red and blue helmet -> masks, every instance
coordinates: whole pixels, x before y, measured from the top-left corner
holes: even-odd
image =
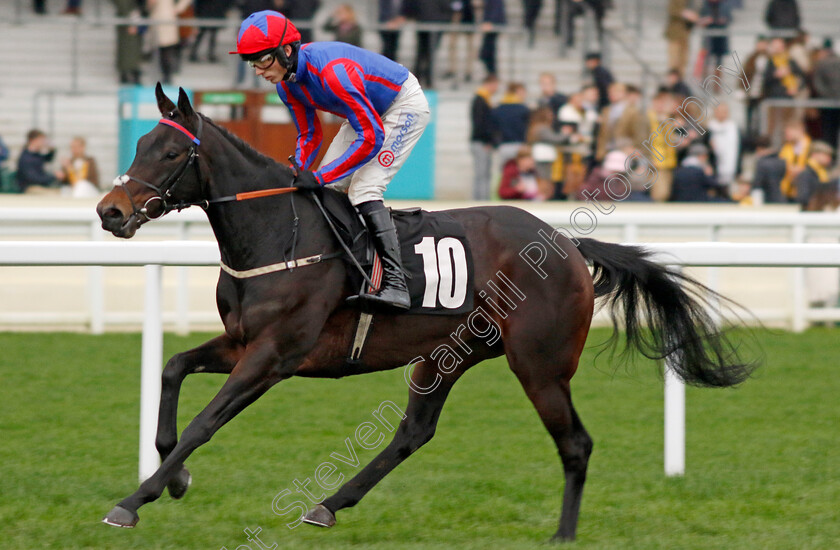
[[[300,33],[290,20],[280,13],[272,10],[264,10],[250,15],[242,22],[237,40],[237,49],[228,53],[246,56],[273,49],[300,41],[301,37]]]

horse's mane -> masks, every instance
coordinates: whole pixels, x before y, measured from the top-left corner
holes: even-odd
[[[250,161],[258,165],[260,169],[265,169],[277,171],[279,175],[288,176],[292,175],[291,169],[287,166],[278,162],[272,158],[259,152],[246,142],[225,128],[220,126],[215,123],[208,117],[199,113],[203,120],[219,132],[241,153]]]

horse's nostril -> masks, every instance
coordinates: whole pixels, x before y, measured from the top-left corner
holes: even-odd
[[[114,207],[110,207],[101,212],[100,217],[104,220],[122,220],[123,216],[121,211]]]

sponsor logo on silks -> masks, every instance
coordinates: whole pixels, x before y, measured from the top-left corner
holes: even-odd
[[[400,129],[390,148],[394,157],[399,157],[405,144],[404,141],[407,134],[413,125],[414,125],[416,116],[410,113],[407,113],[405,122]]]
[[[384,167],[390,167],[393,163],[395,159],[394,153],[388,150],[386,150],[381,152],[378,156],[378,160],[380,164]]]

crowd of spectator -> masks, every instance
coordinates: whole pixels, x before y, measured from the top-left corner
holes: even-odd
[[[498,184],[498,197],[530,200],[585,199],[600,191],[605,196],[604,182],[617,173],[639,168],[640,158],[626,159],[641,150],[658,173],[652,186],[634,183],[621,200],[770,203],[793,203],[806,210],[817,210],[838,196],[837,170],[832,168],[840,130],[840,108],[809,109],[765,100],[818,98],[840,103],[840,59],[828,38],[814,48],[808,35],[799,28],[800,18],[796,0],[770,0],[764,16],[770,31],[783,31],[790,36],[759,36],[755,48],[742,65],[750,85],[743,95],[717,97],[701,127],[686,121],[681,105],[695,92],[682,75],[690,71],[696,83],[709,76],[724,77],[718,67],[727,63],[730,50],[726,31],[739,4],[733,0],[670,0],[665,36],[669,44],[669,71],[647,103],[634,85],[615,81],[597,52],[586,57],[587,83],[568,95],[556,87],[556,79],[550,74],[539,75],[539,96],[527,98],[524,85],[512,82],[498,102],[493,98],[502,85],[491,76],[478,88],[471,104],[471,148],[474,166],[474,200],[493,198],[492,188]],[[689,62],[689,36],[698,27],[706,30],[696,62]],[[675,148],[667,145],[657,128],[670,119],[681,140]],[[740,126],[732,115],[732,110],[744,108],[746,123]],[[520,131],[528,108],[528,130]]]
[[[25,146],[18,157],[14,172],[5,166],[11,155],[9,150],[0,137],[0,191],[7,193],[23,193],[37,195],[53,194],[74,197],[94,197],[100,194],[100,180],[96,161],[86,151],[86,140],[80,136],[73,137],[69,144],[69,156],[60,159],[61,168],[49,168],[56,158],[56,148],[44,131],[33,129],[27,132]]]
[[[473,60],[481,62],[483,78],[470,104],[470,146],[474,170],[473,197],[479,201],[499,197],[533,200],[584,199],[603,186],[604,178],[626,169],[626,158],[645,147],[661,153],[648,156],[658,175],[652,187],[633,185],[625,199],[640,201],[744,201],[799,204],[804,208],[818,207],[812,199],[833,182],[832,161],[840,133],[840,108],[808,109],[778,100],[820,99],[840,102],[840,59],[829,38],[816,45],[802,28],[797,0],[768,0],[764,14],[769,34],[757,37],[754,49],[744,59],[743,68],[750,85],[742,97],[727,98],[714,107],[700,132],[681,115],[682,100],[694,94],[692,83],[711,75],[722,76],[716,68],[729,60],[730,46],[727,31],[742,1],[738,0],[669,0],[664,36],[668,47],[668,72],[653,94],[645,98],[633,84],[616,81],[597,50],[585,56],[586,82],[576,90],[559,90],[555,74],[543,73],[533,82],[501,83],[497,74],[498,35],[507,20],[504,0],[379,0],[377,5],[382,54],[397,60],[403,28],[408,21],[418,22],[416,55],[411,68],[426,89],[435,87],[435,74],[470,81],[476,73]],[[217,27],[190,29],[177,24],[178,17],[222,18],[235,6],[242,18],[262,9],[280,10],[302,26],[303,41],[312,40],[311,24],[322,4],[317,0],[112,0],[119,16],[137,20],[137,25],[118,26],[118,66],[121,83],[140,83],[144,44],[156,50],[163,82],[170,82],[181,65],[182,52],[189,51],[189,62],[217,62]],[[66,163],[54,172],[38,168],[48,164],[51,154],[42,135],[31,135],[17,168],[19,190],[46,188],[90,179],[74,175]],[[351,3],[334,6],[320,29],[338,40],[362,46],[363,28]],[[589,10],[602,32],[601,20],[613,3],[608,0],[556,0],[555,13],[566,12],[566,22]],[[543,0],[523,0],[523,22],[533,43]],[[668,147],[656,129],[670,119],[682,138],[678,147]],[[421,24],[474,24],[481,32],[444,32]],[[704,31],[696,59],[690,59],[690,36],[699,30]],[[445,70],[434,68],[435,53],[442,43],[447,50]],[[564,29],[557,17],[554,30],[572,45],[574,24]],[[171,25],[142,26],[142,17],[172,21]],[[69,0],[64,13],[80,14],[81,0]],[[740,126],[731,112],[744,106],[745,123]],[[248,73],[241,65],[237,81],[244,84]],[[33,0],[35,12],[43,12],[44,1]],[[540,92],[529,96],[529,86],[537,86]]]

